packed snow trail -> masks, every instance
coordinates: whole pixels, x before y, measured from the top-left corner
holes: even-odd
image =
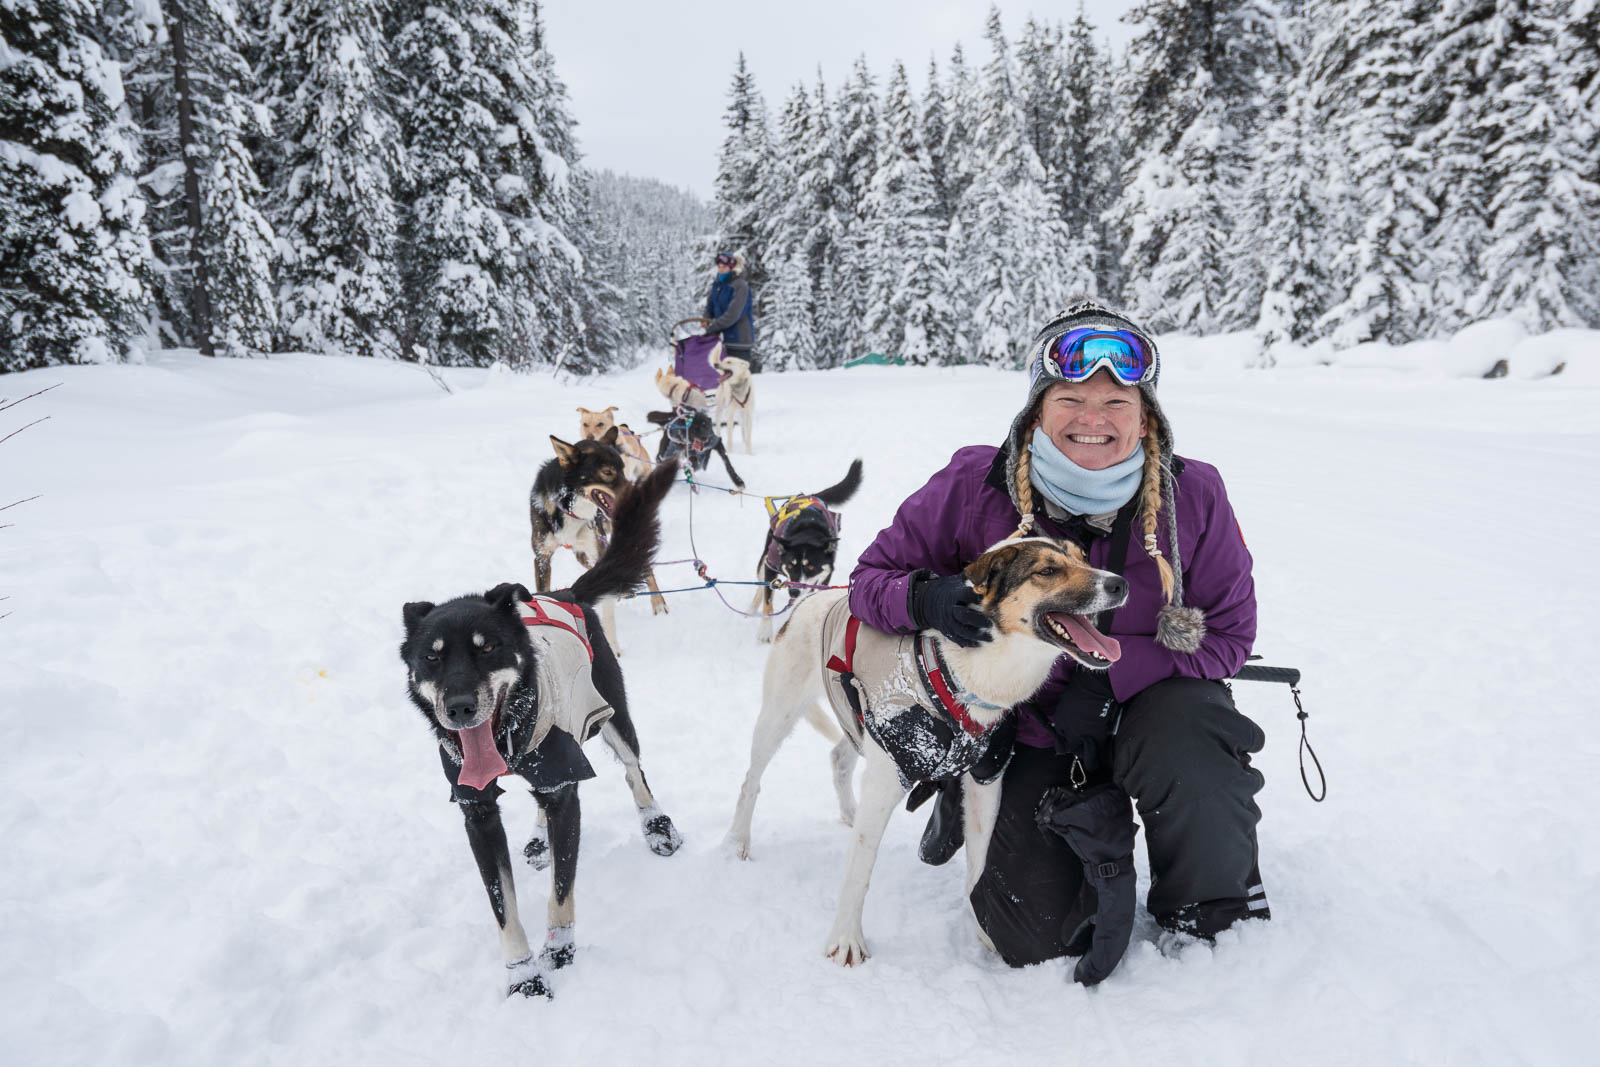
[[[1,446],[0,503],[42,492],[0,535],[8,758],[0,763],[0,1061],[10,1064],[497,1062],[785,1062],[1582,1063],[1593,1057],[1600,891],[1600,741],[1592,722],[1600,395],[1592,376],[1488,382],[1344,367],[1245,372],[1217,342],[1167,341],[1161,392],[1180,450],[1221,468],[1254,557],[1266,662],[1297,666],[1331,792],[1322,806],[1304,798],[1296,764],[1297,724],[1284,686],[1238,684],[1239,705],[1266,728],[1260,860],[1275,917],[1167,959],[1145,915],[1122,967],[1095,991],[1074,986],[1064,963],[1011,971],[980,949],[961,892],[962,862],[928,868],[914,858],[922,817],[891,821],[864,911],[871,961],[847,972],[821,957],[846,854],[822,742],[802,729],[767,771],[747,864],[719,849],[746,765],[766,648],[711,592],[673,595],[670,615],[653,619],[644,598],[618,606],[624,666],[651,785],[687,838],[677,857],[654,857],[643,845],[619,765],[591,744],[599,777],[584,786],[576,957],[550,1003],[503,999],[494,925],[429,735],[406,702],[398,648],[401,605],[532,578],[525,496],[552,432],[571,438],[578,406],[618,405],[633,425],[659,404],[645,368],[583,384],[451,370],[449,397],[412,365],[310,356],[239,362],[170,354],[147,366],[54,369],[6,378],[8,395],[66,382],[18,411],[51,419]],[[901,501],[961,444],[998,441],[1026,388],[1019,374],[975,369],[868,368],[760,377],[754,456],[731,454],[753,491],[819,490],[865,458],[864,490],[842,510],[841,576]],[[759,501],[703,492],[695,503],[697,546],[717,577],[751,576],[767,518]],[[667,500],[663,559],[689,556],[686,488]],[[548,875],[518,869],[519,906],[531,930],[540,926]],[[502,801],[514,848],[533,826],[533,804],[515,789]],[[1561,342],[1600,362],[1600,335]],[[578,574],[558,556],[558,585]]]

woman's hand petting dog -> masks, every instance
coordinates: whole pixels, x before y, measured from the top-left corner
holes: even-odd
[[[910,600],[910,615],[919,629],[934,629],[961,647],[972,648],[992,638],[990,619],[976,608],[981,600],[963,573],[941,577],[924,576],[914,577]]]

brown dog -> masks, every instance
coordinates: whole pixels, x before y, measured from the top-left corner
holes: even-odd
[[[622,454],[626,477],[631,481],[637,482],[653,470],[654,465],[641,438],[625,424],[616,423],[613,414],[619,408],[612,406],[597,412],[580,406],[576,409],[580,415],[580,440],[601,440],[614,426],[617,432],[616,446]]]
[[[536,591],[543,593],[551,590],[551,559],[559,547],[571,549],[584,569],[591,568],[606,550],[611,531],[611,516],[620,497],[635,486],[624,477],[621,455],[616,446],[617,431],[614,427],[598,440],[583,440],[571,445],[552,435],[550,439],[556,457],[542,465],[529,495],[531,542],[535,558]],[[603,600],[599,606],[603,627],[612,646],[620,652],[615,625],[613,600]],[[654,615],[668,610],[652,571],[647,570],[646,579]]]

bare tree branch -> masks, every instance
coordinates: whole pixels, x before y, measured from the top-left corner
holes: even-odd
[[[40,498],[43,494],[36,494],[35,496],[19,500],[7,505],[0,507],[0,512],[8,509]],[[0,599],[4,599],[2,596]]]
[[[9,398],[0,398],[0,411],[6,410],[34,397],[36,397],[61,386],[63,383],[59,382],[22,397],[14,401],[10,401]]]
[[[0,437],[0,443],[6,441],[27,429],[44,421],[52,417],[48,415],[35,420],[21,427],[4,437]]]

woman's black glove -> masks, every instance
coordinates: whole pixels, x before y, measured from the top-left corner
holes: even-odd
[[[933,577],[923,572],[913,575],[909,601],[909,612],[917,629],[934,629],[961,647],[971,648],[992,638],[990,619],[973,606],[981,600],[962,573],[941,577]]]
[[[1131,937],[1136,907],[1136,884],[1132,853],[1136,830],[1130,799],[1120,788],[1108,783],[1081,792],[1060,786],[1045,791],[1035,815],[1040,829],[1060,836],[1083,864],[1086,886],[1078,907],[1072,909],[1063,932],[1063,943],[1070,945],[1092,930],[1090,945],[1074,969],[1074,979],[1085,985],[1097,984],[1111,973],[1123,957]],[[1091,886],[1093,891],[1093,913],[1087,913]]]
[[[1084,741],[1106,738],[1115,725],[1120,706],[1111,687],[1108,672],[1075,666],[1053,706],[1043,709],[1046,719],[1057,739],[1057,752],[1074,752],[1084,758],[1084,770],[1092,774],[1098,766],[1097,754],[1082,751]]]

